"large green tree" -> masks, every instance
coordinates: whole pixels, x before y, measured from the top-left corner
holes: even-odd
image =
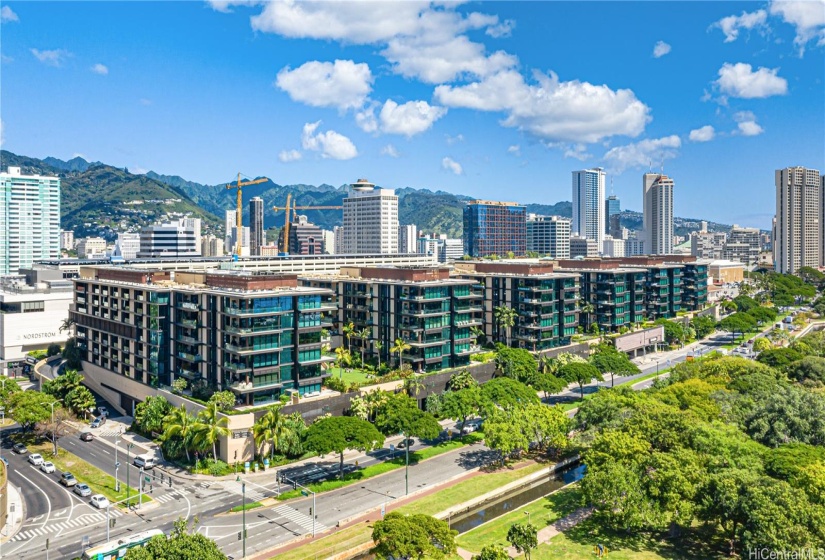
[[[510,560],[510,556],[506,550],[500,545],[493,544],[493,545],[484,546],[479,554],[472,556],[471,560]]]
[[[804,355],[794,348],[773,348],[761,352],[757,358],[757,362],[776,368],[784,368],[797,361],[802,359]]]
[[[437,559],[447,558],[456,553],[455,538],[458,532],[449,528],[448,523],[424,514],[415,514],[405,515],[398,512],[391,512],[382,520],[375,522],[373,528],[372,539],[376,545],[372,551],[378,558],[390,560]]]
[[[11,418],[20,425],[24,432],[32,429],[37,423],[50,420],[52,407],[49,405],[56,401],[52,396],[36,391],[20,391],[12,394],[8,401],[10,413]]]
[[[421,410],[418,406],[417,401],[402,393],[391,395],[384,404],[376,413],[375,426],[385,435],[401,434],[407,437],[416,437],[424,439],[435,439],[440,432],[441,428],[438,422],[431,413]]]
[[[614,378],[618,375],[632,375],[640,372],[639,368],[630,360],[624,352],[619,352],[614,346],[607,344],[599,344],[590,358],[590,362],[602,375],[606,374],[610,375],[611,383],[612,388],[614,385]]]
[[[63,399],[65,406],[72,410],[77,416],[83,416],[94,408],[96,401],[94,396],[88,388],[81,385],[71,390]]]
[[[346,449],[360,450],[366,452],[383,446],[384,436],[370,423],[355,417],[326,417],[320,419],[311,425],[305,435],[305,447],[320,454],[325,454],[334,452],[339,454],[339,477],[343,479],[343,454]]]
[[[183,403],[179,407],[173,408],[170,411],[164,418],[163,422],[164,428],[164,432],[161,439],[165,442],[170,442],[173,440],[180,440],[187,458],[187,463],[190,459],[189,450],[192,446],[192,442],[195,431],[196,419],[189,412]]]
[[[602,381],[603,377],[599,371],[594,365],[587,363],[572,362],[563,366],[560,370],[560,376],[570,382],[576,383],[580,388],[581,400],[584,400],[583,386],[594,380]]]
[[[257,419],[253,426],[253,437],[261,455],[263,454],[264,445],[269,443],[270,459],[274,456],[275,451],[282,447],[282,442],[285,438],[287,429],[284,417],[280,414],[279,407],[271,407],[267,412]]]
[[[540,402],[536,391],[520,382],[516,380],[504,377],[506,378],[495,378],[481,386],[481,392],[484,406],[489,407],[493,405],[504,408],[524,406],[534,403]]]
[[[527,424],[526,415],[523,409],[516,407],[505,409],[493,408],[484,422],[485,443],[491,449],[499,452],[502,465],[514,451],[527,449],[530,443],[528,432],[525,428]]]
[[[496,350],[496,354],[495,361],[497,369],[504,375],[515,379],[523,383],[528,384],[535,376],[538,371],[538,364],[534,356],[527,350],[519,348],[511,348],[498,343]]]
[[[481,413],[483,400],[481,391],[479,387],[475,386],[453,391],[446,391],[442,394],[441,403],[441,414],[446,417],[460,422],[459,430],[463,429],[468,417]]]
[[[519,552],[524,554],[526,560],[530,560],[531,556],[531,551],[538,546],[537,535],[538,531],[536,527],[529,523],[520,524],[516,523],[509,528],[507,534],[507,541]]]
[[[721,320],[718,327],[725,332],[730,332],[732,336],[732,340],[735,340],[737,333],[743,334],[751,330],[755,327],[757,322],[753,316],[741,312],[737,312]]]
[[[145,547],[130,548],[124,557],[125,560],[227,560],[227,556],[223,553],[214,541],[199,533],[190,533],[186,531],[186,522],[180,519],[175,524],[175,528],[168,538],[164,535],[153,538]]]

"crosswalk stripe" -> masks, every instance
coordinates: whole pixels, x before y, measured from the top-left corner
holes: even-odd
[[[311,532],[313,527],[313,521],[311,517],[300,512],[289,506],[281,506],[271,509],[277,514],[298,525],[307,532]],[[316,520],[315,525],[316,532],[326,529],[326,526],[325,526]]]

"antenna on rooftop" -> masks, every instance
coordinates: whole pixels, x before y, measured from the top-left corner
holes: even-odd
[[[611,175],[611,196],[614,195],[613,182],[613,178]]]
[[[652,160],[649,160],[649,172],[652,172]]]
[[[662,158],[661,169],[661,174],[664,175],[664,157]]]

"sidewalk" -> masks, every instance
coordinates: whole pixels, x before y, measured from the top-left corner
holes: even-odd
[[[9,482],[6,487],[8,494],[8,521],[6,525],[0,529],[0,542],[4,543],[10,540],[19,530],[22,526],[26,518],[24,509],[24,505],[21,493],[14,485]]]

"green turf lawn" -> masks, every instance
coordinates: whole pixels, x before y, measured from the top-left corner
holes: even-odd
[[[355,368],[343,368],[333,367],[328,370],[332,377],[339,380],[339,378],[348,383],[357,383],[362,384],[371,381],[376,381],[378,378],[370,373],[371,377],[367,378],[368,372],[364,370]]]

